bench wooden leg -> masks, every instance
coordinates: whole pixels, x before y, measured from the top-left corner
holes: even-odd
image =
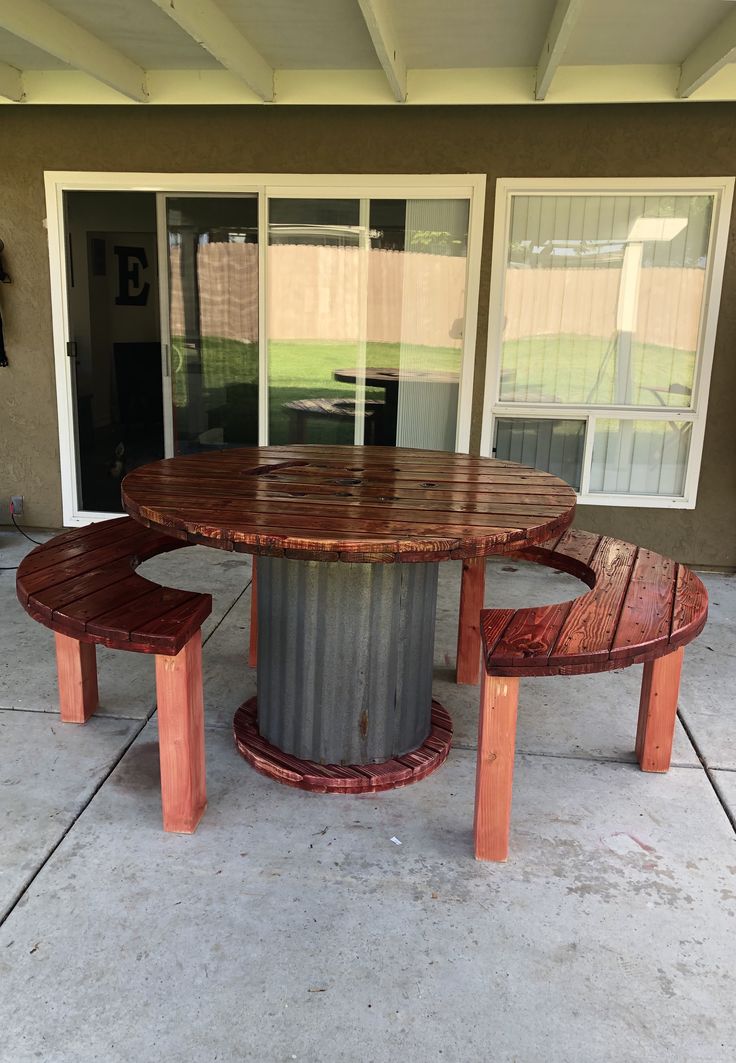
[[[201,644],[201,632],[197,631],[176,656],[156,655],[156,674],[160,765],[164,831],[193,834],[206,806],[204,722]]]
[[[476,860],[501,861],[507,860],[511,806],[519,679],[488,676],[484,668],[481,683],[481,706],[480,710],[474,824],[474,842]]]
[[[61,722],[83,724],[93,715],[98,706],[98,694],[96,656],[96,648],[94,644],[81,642],[76,639],[57,632],[55,634],[60,714]]]
[[[251,594],[250,625],[249,658],[249,666],[253,668],[257,667],[258,649],[258,620],[257,597],[257,579],[256,556],[253,554],[252,571]]]
[[[672,653],[644,664],[636,742],[636,754],[641,770],[651,772],[665,772],[669,769],[674,735],[681,670],[684,652],[684,647]]]
[[[481,637],[480,632],[480,614],[483,607],[485,580],[485,557],[463,560],[456,665],[456,683],[461,684],[478,684],[480,672]]]

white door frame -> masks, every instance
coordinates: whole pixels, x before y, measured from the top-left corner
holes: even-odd
[[[400,174],[256,174],[45,171],[44,175],[50,267],[52,322],[56,383],[63,518],[64,526],[77,526],[109,518],[110,514],[81,510],[77,484],[72,369],[67,353],[69,334],[66,261],[66,229],[63,197],[66,191],[136,191],[157,194],[222,194],[259,193],[259,225],[265,224],[267,197],[337,197],[410,199],[415,198],[467,198],[470,207],[466,277],[465,327],[463,341],[456,438],[456,450],[464,454],[469,450],[486,178],[485,174],[452,174],[430,175]],[[260,239],[259,318],[259,443],[267,444],[267,362],[265,241]],[[161,336],[164,383],[164,418],[170,418],[170,377],[168,331],[168,324]],[[157,195],[157,217],[159,232],[159,278],[163,273],[160,201]],[[169,308],[161,299],[162,326]]]

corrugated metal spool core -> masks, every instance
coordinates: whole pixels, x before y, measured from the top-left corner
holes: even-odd
[[[430,729],[438,563],[378,564],[304,561],[278,558],[258,557],[258,726],[263,738],[291,755],[325,764],[375,764],[413,750],[424,742]]]

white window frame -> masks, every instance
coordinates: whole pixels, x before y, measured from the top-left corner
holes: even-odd
[[[44,171],[50,268],[52,319],[64,526],[74,527],[110,518],[111,514],[80,509],[76,464],[75,418],[71,359],[67,355],[67,345],[70,339],[67,309],[66,234],[63,197],[66,191],[139,191],[157,194],[259,194],[260,253],[259,317],[260,445],[267,444],[267,361],[265,248],[267,200],[272,197],[404,199],[423,198],[469,199],[469,210],[465,316],[457,413],[456,452],[469,452],[486,180],[486,174],[359,174],[197,173],[62,171]],[[164,367],[164,418],[170,418],[170,386],[165,373],[168,329],[162,301],[162,360]],[[159,262],[159,276],[164,279],[166,271]]]
[[[734,190],[734,177],[702,177],[698,178],[540,179],[498,179],[496,189],[485,387],[481,436],[481,455],[492,455],[496,418],[523,418],[585,421],[585,439],[579,498],[580,504],[647,508],[694,509],[696,504],[707,412],[709,390],[726,251]],[[637,195],[647,194],[671,195],[712,195],[714,199],[694,381],[691,403],[688,407],[575,405],[571,404],[503,403],[500,399],[500,381],[505,277],[507,270],[506,255],[510,232],[512,200],[514,196],[589,196],[598,194]],[[692,431],[683,494],[678,496],[591,493],[589,487],[596,419],[691,421]]]

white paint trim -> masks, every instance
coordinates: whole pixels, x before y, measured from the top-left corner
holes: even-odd
[[[74,402],[72,389],[70,360],[67,355],[67,343],[68,339],[66,257],[64,239],[63,189],[46,173],[45,177],[46,219],[49,253],[52,321],[59,442],[59,455],[63,511],[62,518],[65,526],[74,525],[78,510],[73,408]]]
[[[227,70],[243,81],[262,101],[272,101],[274,97],[274,70],[226,14],[211,0],[152,0],[156,5]]]
[[[259,352],[258,405],[258,442],[261,447],[269,444],[269,390],[268,303],[268,272],[267,263],[269,240],[269,228],[268,199],[264,188],[258,194],[258,238],[259,242],[258,259]]]
[[[401,175],[397,174],[233,174],[72,171],[47,171],[44,175],[48,221],[52,311],[64,524],[72,526],[111,516],[80,511],[76,479],[76,459],[73,431],[74,405],[66,347],[68,333],[64,235],[63,196],[66,191],[85,190],[143,191],[162,195],[259,193],[259,397],[260,445],[268,443],[267,246],[268,242],[267,205],[268,197],[387,198],[467,198],[470,202],[464,335],[457,419],[457,451],[466,453],[469,448],[485,195],[486,175],[480,174]],[[167,247],[161,259],[161,235],[159,231],[159,274],[163,324],[164,298],[161,276],[166,272]]]
[[[579,504],[594,505],[638,506],[645,508],[695,508],[706,424],[708,397],[734,192],[734,177],[588,179],[584,178],[498,179],[496,187],[485,389],[481,433],[481,454],[488,456],[492,451],[495,418],[499,416],[583,419],[587,421],[581,489],[578,498]],[[715,207],[711,227],[695,376],[691,406],[675,408],[618,406],[518,404],[500,402],[499,389],[506,255],[513,196],[593,195],[609,193],[639,195],[646,192],[662,194],[714,195]],[[628,420],[654,420],[691,422],[692,430],[683,497],[593,494],[588,490],[595,418],[601,417]]]
[[[470,209],[468,225],[468,244],[466,268],[466,283],[465,314],[458,402],[458,412],[456,432],[456,452],[468,453],[470,449],[473,392],[477,341],[478,310],[480,294],[480,278],[483,242],[486,183],[485,174],[474,178],[474,192],[470,199]]]
[[[581,10],[583,0],[557,0],[539,59],[536,73],[535,96],[536,100],[544,100],[557,70],[560,65]]]
[[[82,27],[42,0],[0,0],[0,27],[71,66],[90,75],[133,101],[146,102],[148,98],[145,71],[119,51]]]
[[[407,72],[401,49],[398,42],[391,12],[386,0],[357,0],[380,62],[395,100],[400,103],[405,102],[407,95]]]
[[[687,98],[700,88],[725,66],[736,58],[736,10],[732,10],[695,48],[682,62],[677,92],[678,97]]]
[[[657,102],[686,104],[736,100],[736,62],[727,64],[688,99],[676,96],[680,67],[676,65],[560,66],[544,101],[535,100],[536,67],[452,69],[408,69],[406,106],[451,105],[551,105],[597,103],[634,103]],[[274,77],[274,105],[377,105],[398,106],[382,69],[365,70],[275,70]],[[263,101],[231,72],[219,69],[198,70],[147,70],[148,105],[263,105]],[[132,102],[80,70],[24,70],[25,105],[128,105]],[[0,107],[18,105],[0,97]]]
[[[0,61],[0,96],[12,102],[20,102],[24,100],[25,95],[21,71],[6,63]]]
[[[168,236],[166,214],[166,193],[156,193],[156,227],[158,266],[159,308],[159,319],[162,365],[162,388],[164,443],[164,457],[174,457],[174,437],[172,360],[169,303]]]

